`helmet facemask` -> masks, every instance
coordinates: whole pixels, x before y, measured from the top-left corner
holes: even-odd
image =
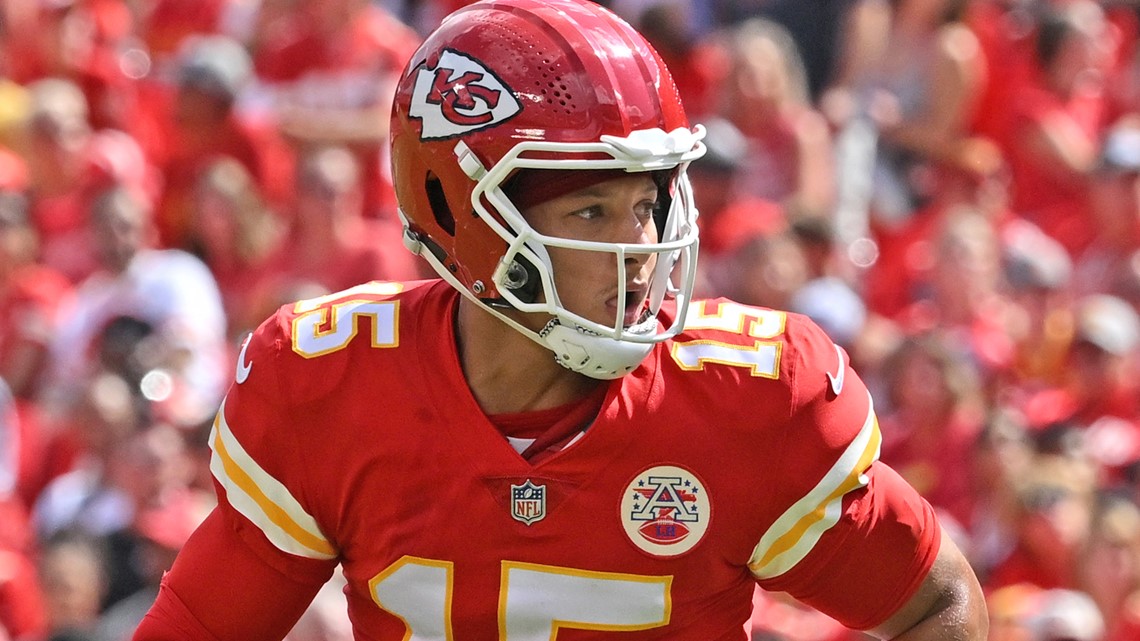
[[[703,130],[699,125],[693,130],[642,130],[624,138],[605,136],[597,143],[523,142],[486,172],[462,142],[455,147],[461,166],[476,183],[470,199],[474,214],[506,243],[490,283],[477,283],[470,290],[452,282],[470,298],[520,332],[554,352],[558,362],[569,369],[599,379],[617,378],[634,369],[656,344],[679,333],[695,282],[698,245],[695,208],[686,171],[687,164],[704,153]],[[668,178],[657,182],[663,209],[655,216],[658,233],[657,243],[611,243],[547,236],[533,229],[503,188],[516,171],[532,169],[579,170],[620,170],[628,172],[663,172]],[[615,318],[607,323],[591,320],[565,307],[556,286],[550,248],[597,253],[599,260],[615,260],[619,301],[628,299],[627,285],[633,278],[625,261],[630,254],[656,256],[643,317],[638,322],[626,325],[624,307],[619,304]],[[501,311],[505,308],[551,316],[551,320],[537,333]],[[677,299],[677,314],[668,327],[663,327],[656,317],[667,297]],[[454,277],[428,255],[429,260],[446,279],[454,281]]]

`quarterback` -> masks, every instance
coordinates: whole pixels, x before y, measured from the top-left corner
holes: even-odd
[[[596,639],[744,640],[754,587],[783,591],[851,626],[887,639],[984,639],[987,615],[975,576],[924,500],[878,459],[880,436],[871,398],[843,352],[805,317],[723,300],[691,300],[699,240],[686,166],[704,152],[702,127],[689,125],[667,68],[643,37],[611,13],[584,0],[483,0],[448,16],[409,62],[397,87],[391,125],[393,171],[407,246],[435,267],[440,279],[405,283],[377,282],[283,307],[243,344],[232,386],[213,423],[211,465],[220,504],[183,548],[135,640],[256,640],[282,638],[338,564],[344,569],[349,615],[359,640],[536,641]]]

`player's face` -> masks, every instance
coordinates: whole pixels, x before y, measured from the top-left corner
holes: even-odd
[[[653,216],[658,206],[658,189],[650,175],[635,175],[598,183],[536,205],[523,213],[535,231],[549,236],[597,242],[638,244],[655,243],[659,239]],[[632,254],[625,257],[626,298],[618,299],[619,273],[615,256],[607,253],[551,247],[550,252],[556,289],[564,307],[593,321],[608,325],[613,323],[620,307],[626,326],[636,323],[645,312],[650,278],[656,261],[656,254]]]

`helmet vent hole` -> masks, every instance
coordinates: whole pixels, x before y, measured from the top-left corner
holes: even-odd
[[[448,205],[441,182],[435,175],[429,173],[425,181],[425,190],[432,212],[437,224],[447,233],[451,236],[455,236],[455,219]]]

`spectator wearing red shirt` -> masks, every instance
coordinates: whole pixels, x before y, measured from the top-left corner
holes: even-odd
[[[395,217],[394,196],[387,173],[387,129],[394,81],[421,40],[418,35],[380,6],[366,0],[301,0],[287,17],[273,22],[259,38],[254,57],[256,72],[272,96],[273,107],[284,134],[300,148],[338,144],[352,150],[362,168],[365,217]]]
[[[1013,545],[1007,556],[995,565],[983,582],[984,591],[991,593],[1001,588],[1024,583],[1046,589],[1060,588],[1071,589],[1076,587],[1076,572],[1079,555],[1089,536],[1093,506],[1093,478],[1086,461],[1058,454],[1048,454],[1037,457],[1024,477],[1019,479],[1017,491],[1018,502],[1014,522]]]
[[[1068,362],[1069,379],[1065,387],[1070,400],[1071,412],[1061,418],[1083,432],[1090,456],[1098,466],[1101,483],[1110,486],[1122,482],[1124,469],[1140,460],[1140,315],[1125,301],[1114,296],[1099,294],[1080,299],[1076,306],[1075,334]]]
[[[45,79],[29,85],[31,104],[30,115],[27,125],[27,143],[24,153],[28,166],[31,218],[41,242],[41,260],[47,265],[57,269],[75,283],[94,270],[95,262],[85,227],[83,181],[86,164],[85,152],[93,134],[88,117],[88,107],[84,95],[74,83],[60,79]]]
[[[300,160],[296,205],[287,239],[270,263],[269,289],[266,308],[271,310],[295,297],[297,291],[335,292],[372,280],[414,279],[420,276],[417,259],[403,247],[400,229],[388,221],[369,220],[362,215],[363,187],[360,168],[351,152],[339,147],[328,147],[311,152]]]
[[[6,30],[7,70],[17,82],[26,83],[52,77],[67,79],[81,88],[90,107],[90,122],[96,128],[124,128],[134,116],[135,98],[132,76],[142,72],[134,63],[145,59],[145,53],[133,46],[130,40],[135,28],[134,15],[125,0],[68,0],[70,1],[17,3],[31,5],[32,9],[12,16],[19,21]]]
[[[697,8],[693,3],[669,2],[660,2],[642,9],[636,20],[636,26],[657,50],[670,69],[687,111],[693,114],[705,114],[715,112],[719,84],[727,74],[729,61],[723,48],[714,44],[715,39],[697,33]]]
[[[1091,226],[1094,234],[1091,243],[1076,259],[1075,288],[1078,294],[1117,293],[1125,289],[1131,266],[1132,257],[1140,248],[1140,118],[1133,116],[1118,123],[1110,129],[1101,148],[1100,157],[1091,179]]]
[[[226,314],[231,345],[239,345],[241,339],[273,311],[256,293],[264,291],[267,280],[272,277],[269,262],[284,240],[285,227],[281,215],[270,209],[253,178],[242,164],[231,158],[221,158],[209,166],[203,173],[195,191],[195,205],[189,233],[192,249],[207,265],[217,280]]]
[[[987,390],[1013,362],[1014,350],[1009,324],[1016,309],[1003,291],[1000,236],[993,221],[974,208],[959,207],[949,212],[938,223],[929,245],[929,261],[914,285],[912,302],[896,318],[903,330],[914,335],[935,329],[946,334],[951,342],[966,355],[981,376]]]
[[[1120,496],[1110,495],[1101,497],[1093,517],[1089,540],[1082,551],[1078,582],[1079,587],[1092,598],[1103,616],[1105,625],[1104,641],[1132,641],[1140,636],[1140,509],[1135,502]]]
[[[1089,223],[1089,176],[1095,165],[1106,116],[1105,65],[1108,49],[1104,41],[1107,27],[1101,9],[1091,0],[1074,0],[1050,11],[1040,22],[1035,39],[1037,69],[1033,83],[1016,97],[1007,136],[1002,140],[1012,175],[1012,211],[1036,224],[1063,244],[1075,256],[1092,240],[1092,227]]]
[[[1033,43],[1036,20],[1030,8],[1024,3],[1008,0],[975,0],[968,5],[965,17],[966,24],[977,37],[986,71],[969,128],[972,133],[993,140],[1005,139],[1012,116],[1011,105],[1031,84],[1035,66],[1033,48]]]
[[[46,458],[47,436],[43,433],[36,398],[41,390],[42,376],[48,361],[49,343],[57,326],[57,316],[72,294],[71,284],[59,273],[35,262],[36,234],[28,222],[25,201],[18,192],[0,192],[0,377],[14,395],[13,421],[6,425],[15,431],[1,438],[12,445],[9,472],[12,476],[15,494],[25,507],[29,507],[48,479],[62,471]]]
[[[289,182],[278,180],[289,168],[276,133],[265,124],[244,119],[236,108],[236,101],[253,76],[250,56],[239,42],[225,36],[195,36],[185,43],[178,57],[174,92],[169,103],[163,102],[162,87],[155,87],[154,101],[150,104],[160,125],[157,137],[143,141],[162,171],[164,189],[155,214],[161,246],[189,248],[188,229],[193,211],[194,189],[203,171],[219,158],[230,157],[243,164],[261,186],[277,185],[282,190]]]
[[[971,364],[946,343],[946,338],[933,333],[905,341],[886,361],[883,371],[886,378],[887,406],[881,417],[883,436],[882,457],[916,488],[934,506],[955,521],[959,527],[967,528],[973,520],[972,478],[969,464],[973,447],[983,428],[984,410],[981,382]]]
[[[177,56],[183,43],[195,35],[212,34],[218,33],[226,6],[231,0],[155,0],[151,2],[139,3],[140,25],[138,30],[150,53],[159,61]]]

